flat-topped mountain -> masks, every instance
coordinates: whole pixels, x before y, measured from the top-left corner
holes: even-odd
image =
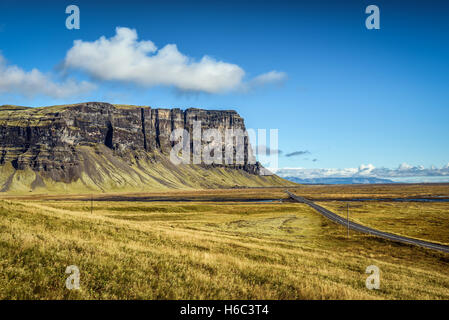
[[[225,131],[231,129],[245,130],[244,120],[234,111],[222,111],[195,109],[156,109],[146,106],[113,105],[108,103],[91,102],[72,105],[33,108],[5,105],[0,107],[0,192],[80,192],[103,191],[140,191],[169,188],[195,188],[284,185],[289,183],[276,176],[260,176],[262,168],[260,164],[252,160],[251,149],[247,138],[244,139],[244,157],[241,163],[234,162],[227,164],[183,164],[175,165],[170,159],[170,152],[177,141],[171,141],[170,136],[174,129],[183,129],[191,135],[194,121],[199,121],[202,129],[216,129],[225,136]],[[226,146],[223,138],[221,149],[225,152]]]

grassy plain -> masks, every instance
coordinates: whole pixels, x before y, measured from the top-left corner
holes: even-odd
[[[0,299],[449,299],[449,255],[417,247],[392,242],[353,232],[348,240],[345,229],[327,220],[304,204],[273,202],[248,203],[238,202],[207,202],[206,199],[271,198],[284,198],[283,189],[222,190],[152,193],[144,196],[197,200],[186,202],[94,201],[92,214],[90,202],[64,196],[59,200],[54,197],[4,197],[0,202]],[[70,265],[77,265],[81,273],[81,289],[69,291],[65,287],[65,268]],[[373,264],[381,269],[381,290],[369,290],[365,288],[366,267]],[[396,230],[411,227],[404,211],[403,219],[397,220]],[[303,196],[307,187],[300,187],[296,192]],[[443,233],[441,229],[430,227],[435,234]],[[432,217],[436,219],[440,213],[432,210]],[[418,219],[419,215],[412,215],[410,219]],[[335,194],[337,188],[326,195]],[[326,201],[327,205],[340,205]],[[418,224],[430,222],[425,219]],[[135,197],[144,195],[130,194]]]
[[[372,201],[364,202],[349,202],[350,219],[355,222],[377,229],[388,232],[447,245],[449,245],[449,202],[435,202],[431,203],[415,202],[394,202]],[[347,202],[333,201],[329,202],[318,202],[318,204],[344,217],[347,215]]]
[[[291,186],[286,185],[279,187],[218,188],[204,189],[159,189],[158,191],[134,192],[127,191],[115,192],[81,191],[77,193],[57,194],[50,192],[43,192],[35,194],[19,194],[6,193],[0,196],[0,199],[14,199],[18,200],[37,199],[88,199],[92,196],[97,199],[116,197],[124,199],[127,198],[144,199],[185,200],[204,200],[235,199],[288,199],[285,189],[314,201],[325,200],[336,200],[360,198],[372,198],[381,199],[404,198],[449,197],[449,184],[397,184],[373,185],[295,185]]]
[[[374,198],[379,199],[410,198],[444,197],[449,198],[449,184],[445,183],[438,184],[393,184],[349,185],[305,185],[294,188],[289,188],[291,191],[313,200],[334,199]]]

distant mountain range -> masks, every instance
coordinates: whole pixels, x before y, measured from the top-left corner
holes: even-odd
[[[345,177],[337,178],[333,177],[313,178],[308,178],[302,179],[297,177],[291,176],[285,176],[284,179],[297,183],[302,184],[381,184],[394,183],[394,181],[387,179],[383,179],[372,177]]]

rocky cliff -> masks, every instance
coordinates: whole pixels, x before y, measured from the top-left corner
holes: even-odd
[[[245,129],[244,120],[234,111],[217,111],[197,109],[155,109],[148,107],[113,105],[106,103],[91,102],[67,106],[59,106],[36,108],[9,106],[0,106],[0,191],[20,190],[53,189],[68,188],[59,184],[76,185],[78,189],[112,190],[154,187],[201,187],[241,185],[253,180],[256,185],[282,180],[276,177],[260,177],[261,165],[252,161],[248,138],[244,139],[244,162],[239,164],[233,163],[226,165],[182,165],[176,166],[168,160],[170,152],[176,141],[170,141],[170,135],[174,129],[184,129],[191,134],[194,121],[201,121],[202,129],[212,128],[217,129],[224,135],[227,129]],[[204,181],[203,173],[219,175]],[[241,182],[235,175],[246,177]],[[222,151],[226,147],[223,140]],[[229,179],[229,174],[235,177]]]

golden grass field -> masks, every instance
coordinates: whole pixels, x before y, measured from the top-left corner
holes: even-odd
[[[127,194],[128,197],[154,197],[172,199],[172,202],[98,201],[112,195],[94,195],[92,214],[90,201],[79,201],[91,196],[3,196],[0,201],[0,299],[449,299],[449,255],[426,249],[392,242],[353,232],[347,238],[346,229],[327,220],[304,204],[285,202],[207,202],[208,199],[271,198],[285,198],[283,188],[179,191],[145,194]],[[351,208],[351,217],[360,222],[383,230],[448,243],[449,204],[418,204],[419,208],[414,206],[402,207],[403,203],[393,204],[374,201],[369,203],[357,203],[360,207]],[[303,186],[289,189],[299,195],[318,198],[345,198],[352,194],[371,194],[392,195],[443,194],[448,192],[448,186],[392,186],[346,187]],[[375,264],[381,270],[381,285],[379,290],[368,290],[365,286],[365,267]],[[65,268],[70,265],[78,266],[81,273],[80,290],[65,289]],[[341,213],[344,203],[324,201],[319,203]],[[180,198],[195,200],[188,202],[174,202]]]
[[[368,202],[353,202],[349,203],[349,211],[351,220],[370,227],[384,231],[418,239],[449,245],[449,203],[396,202],[366,201]],[[334,201],[330,202],[316,202],[320,205],[346,218],[347,214],[347,202]]]

